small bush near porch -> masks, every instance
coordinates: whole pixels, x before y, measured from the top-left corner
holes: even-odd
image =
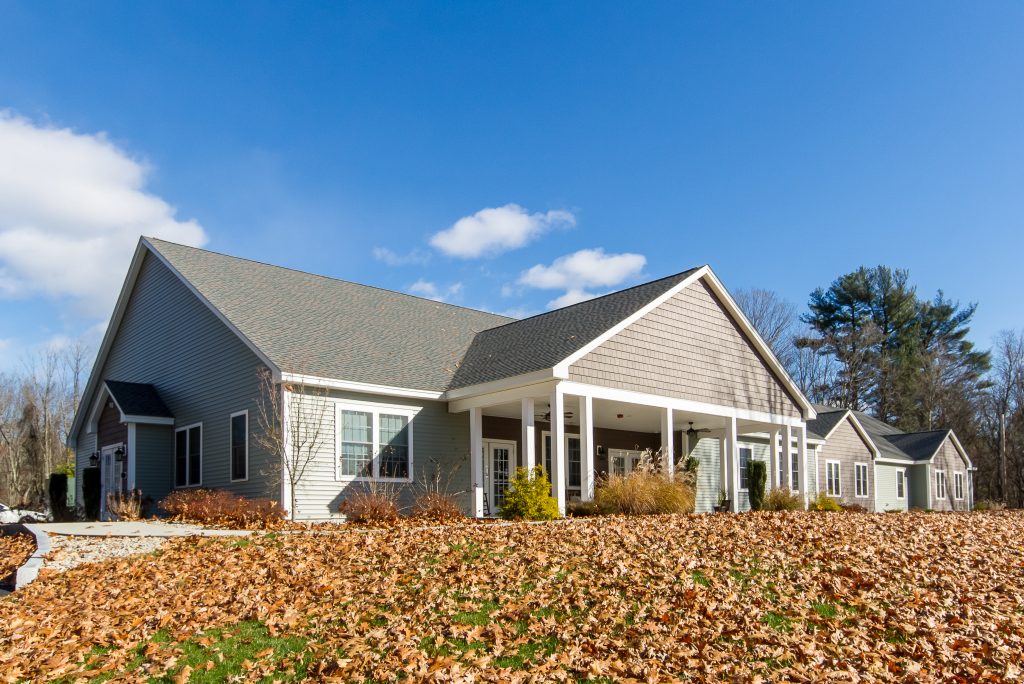
[[[660,464],[662,459],[660,453],[647,451],[637,467],[627,474],[610,474],[600,479],[595,490],[595,503],[597,510],[605,514],[647,515],[694,512],[696,496],[696,462],[687,460],[685,467],[670,478]]]

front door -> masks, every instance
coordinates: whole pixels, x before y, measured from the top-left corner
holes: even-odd
[[[117,460],[115,453],[119,448],[124,448],[120,444],[103,447],[101,453],[101,490],[100,505],[101,519],[105,520],[109,517],[107,509],[107,493],[121,491],[123,487],[123,474],[124,462]]]
[[[487,489],[491,514],[495,515],[499,513],[504,500],[504,496],[510,482],[515,469],[516,459],[516,443],[509,441],[495,441],[486,441],[486,469]]]

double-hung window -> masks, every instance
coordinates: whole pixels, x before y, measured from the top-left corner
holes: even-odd
[[[800,459],[797,451],[793,451],[791,454],[791,489],[794,491],[800,491]]]
[[[946,475],[944,470],[937,470],[936,474],[935,490],[937,499],[945,499],[947,495]]]
[[[237,481],[247,480],[248,475],[248,411],[241,411],[230,416],[230,443],[231,481]]]
[[[748,447],[739,447],[739,488],[742,490],[749,490],[749,466],[752,456],[752,449]]]
[[[385,407],[370,405],[340,405],[336,406],[337,444],[336,476],[340,479],[375,479],[401,481],[411,481],[413,456],[413,418],[417,410],[403,407]]]
[[[868,495],[868,465],[864,463],[857,463],[854,465],[855,471],[855,496],[859,498],[866,498]]]
[[[184,487],[199,486],[202,481],[201,477],[202,465],[202,423],[175,429],[175,487]]]
[[[905,471],[899,469],[896,473],[896,497],[899,499],[905,499]]]
[[[826,461],[826,475],[827,495],[835,497],[841,497],[840,463],[837,461]]]
[[[954,496],[956,500],[963,500],[964,496],[964,474],[961,472],[954,472]]]

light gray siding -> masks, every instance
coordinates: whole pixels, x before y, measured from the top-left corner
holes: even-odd
[[[290,394],[289,421],[312,425],[322,422],[321,438],[313,442],[313,456],[303,478],[296,488],[296,518],[306,520],[340,518],[339,506],[345,497],[370,486],[366,482],[340,478],[336,474],[336,404],[349,402],[372,405],[395,406],[419,409],[412,422],[413,484],[386,483],[377,486],[397,491],[400,508],[410,509],[423,483],[438,471],[449,492],[457,495],[466,513],[470,512],[469,413],[449,414],[446,402],[402,398],[336,391],[324,393],[310,390],[303,394]]]
[[[722,488],[721,481],[721,445],[719,440],[714,438],[701,438],[689,454],[699,460],[697,479],[695,512],[702,513],[711,512],[718,503],[719,494]]]
[[[862,506],[870,510],[874,510],[873,493],[873,454],[848,417],[836,426],[821,449],[818,459],[818,477],[821,484],[819,490],[827,492],[827,461],[836,461],[840,462],[841,495],[835,498],[840,503],[846,505],[854,504]],[[855,486],[855,466],[858,463],[866,464],[868,481],[867,497],[857,497]]]
[[[95,370],[99,378],[153,384],[180,426],[203,423],[202,487],[227,489],[246,496],[278,498],[278,489],[268,487],[268,479],[254,476],[257,472],[273,470],[277,462],[250,440],[249,481],[231,483],[229,465],[229,414],[248,408],[252,435],[260,392],[258,372],[263,366],[257,356],[234,334],[157,258],[147,253],[104,366]],[[146,452],[136,454],[136,480],[145,495],[161,498],[173,485],[173,433],[162,443],[158,433],[145,433]],[[84,424],[77,441],[77,470],[88,465],[88,456],[96,449]]]
[[[929,508],[929,466],[926,464],[920,464],[912,467],[908,468],[909,489],[910,497],[908,504],[909,508],[917,508],[924,509]]]
[[[905,510],[909,509],[909,493],[907,483],[905,485],[903,498],[897,497],[897,473],[907,471],[907,466],[903,465],[880,464],[876,465],[876,511]]]
[[[136,462],[145,466],[136,470],[136,487],[152,500],[153,508],[173,490],[173,449],[174,429],[170,426],[140,424],[136,426],[135,437]]]
[[[947,436],[933,459],[931,472],[932,504],[932,509],[941,511],[962,510],[968,510],[969,501],[968,490],[967,465],[949,436]],[[936,484],[936,472],[941,469],[945,471],[946,483],[946,498],[938,498]],[[955,473],[960,473],[963,478],[963,499],[955,499]]]

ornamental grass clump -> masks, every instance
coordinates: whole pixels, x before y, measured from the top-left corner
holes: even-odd
[[[175,520],[197,524],[240,529],[272,529],[282,526],[286,513],[275,500],[243,497],[224,490],[188,489],[175,491],[160,502],[159,506],[172,516]]]
[[[508,520],[552,520],[561,517],[556,499],[551,496],[551,484],[543,467],[538,465],[531,471],[524,468],[517,468],[514,476],[505,492],[500,512],[501,517]]]
[[[339,511],[345,515],[348,522],[369,525],[393,525],[399,521],[398,496],[394,487],[377,483],[372,481],[367,488],[348,495],[339,507]]]
[[[671,478],[660,466],[660,452],[654,453],[647,451],[629,475],[613,474],[602,477],[595,490],[595,504],[603,514],[645,515],[693,512],[695,504],[696,461],[688,459],[685,467]]]
[[[768,511],[798,511],[804,509],[804,504],[800,495],[785,487],[780,487],[772,489],[765,495],[761,510]]]

